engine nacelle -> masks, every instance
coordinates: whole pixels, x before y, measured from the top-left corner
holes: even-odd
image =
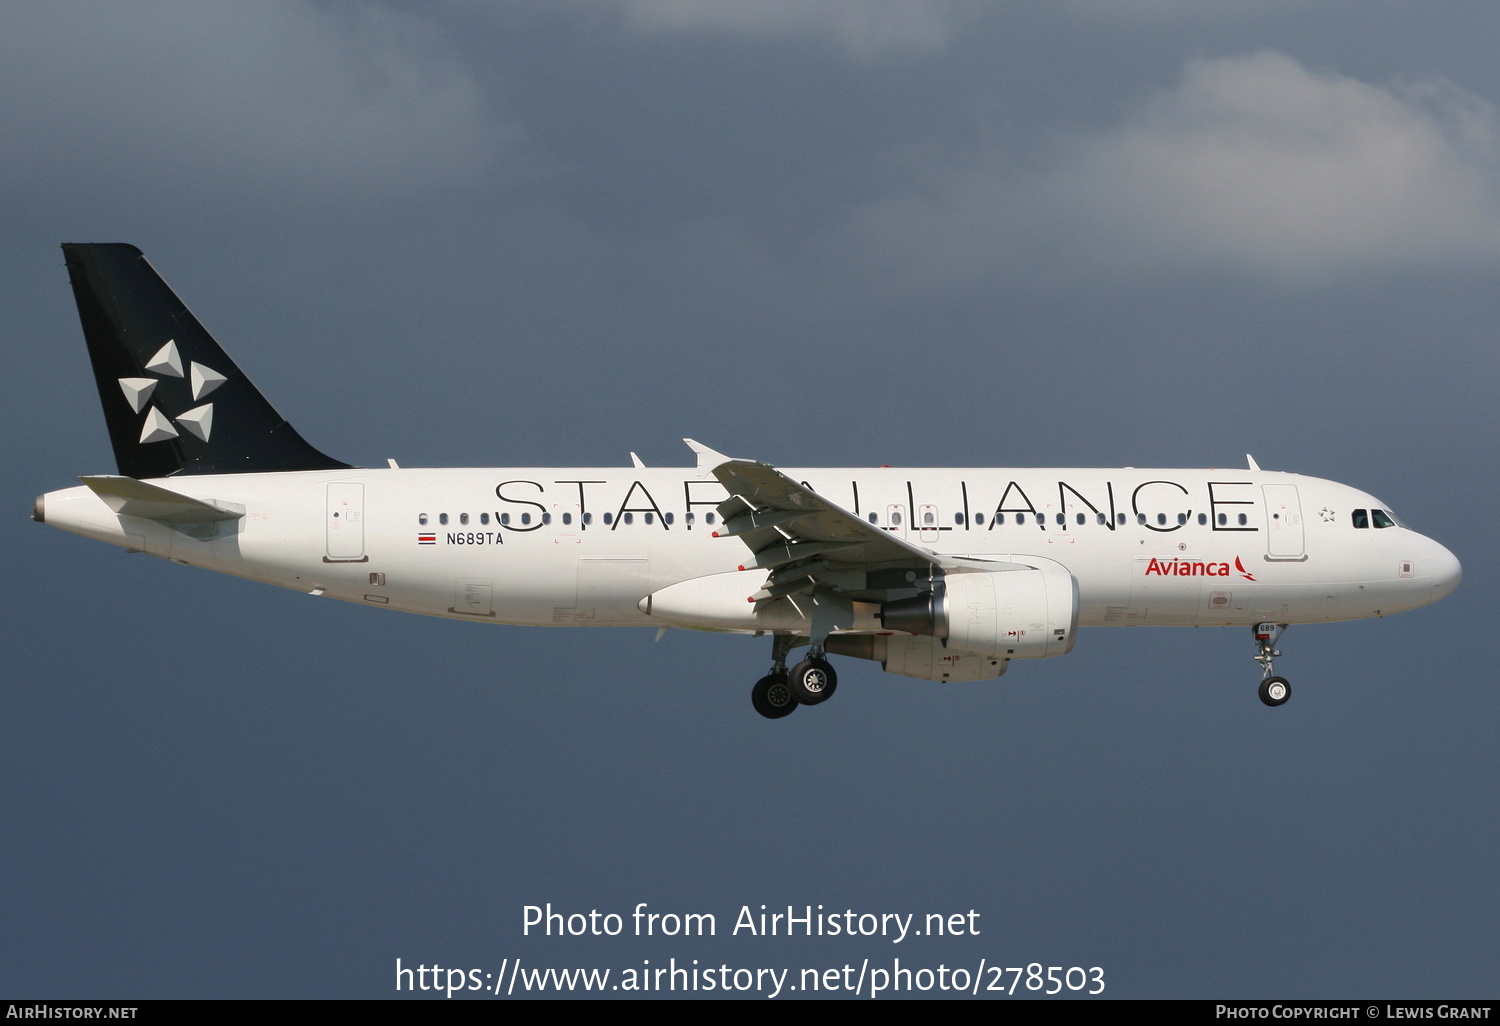
[[[884,603],[879,615],[885,629],[936,638],[945,642],[947,648],[992,659],[1045,658],[1066,654],[1073,646],[1079,616],[1079,600],[1076,578],[1060,570],[1029,569],[999,572],[949,573],[935,590],[913,598]]]

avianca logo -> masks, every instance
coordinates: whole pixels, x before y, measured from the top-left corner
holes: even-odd
[[[1144,576],[1213,576],[1226,577],[1230,575],[1230,564],[1223,562],[1207,562],[1182,560],[1174,557],[1170,560],[1161,560],[1151,558],[1144,572]],[[1233,568],[1246,580],[1255,581],[1255,577],[1248,573],[1238,556],[1234,559]]]

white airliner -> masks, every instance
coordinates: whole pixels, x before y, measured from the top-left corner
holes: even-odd
[[[776,468],[767,463],[727,457],[691,440],[693,469],[629,468],[425,469],[351,467],[314,450],[272,407],[134,247],[117,243],[63,246],[120,475],[95,475],[36,499],[33,519],[132,550],[292,589],[385,609],[496,624],[675,627],[772,637],[772,669],[751,690],[756,711],[773,719],[829,698],[838,681],[828,654],[875,660],[889,672],[929,681],[978,681],[1003,675],[1010,659],[1057,657],[1071,651],[1080,625],[1252,625],[1264,703],[1284,704],[1290,685],[1274,673],[1275,643],[1287,625],[1382,616],[1431,604],[1457,588],[1461,565],[1444,546],[1406,527],[1385,503],[1353,487],[1293,474],[1248,470]],[[787,655],[805,644],[809,656],[788,670]]]

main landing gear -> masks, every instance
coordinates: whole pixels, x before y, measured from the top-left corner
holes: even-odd
[[[816,705],[832,696],[837,686],[837,675],[832,665],[824,658],[821,646],[814,647],[806,658],[787,671],[785,658],[794,646],[805,643],[806,639],[788,635],[776,635],[773,639],[773,665],[769,674],[759,680],[752,689],[751,700],[756,711],[767,718],[775,719],[789,715],[800,705]]]
[[[1258,693],[1261,701],[1268,706],[1279,706],[1288,701],[1291,691],[1289,683],[1286,678],[1274,675],[1274,659],[1282,654],[1274,646],[1288,626],[1265,622],[1254,625],[1253,634],[1258,651],[1254,658],[1262,666],[1263,678],[1259,686]]]

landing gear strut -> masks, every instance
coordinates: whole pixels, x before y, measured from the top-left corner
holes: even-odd
[[[1274,675],[1274,659],[1283,654],[1274,646],[1289,625],[1264,622],[1254,626],[1253,631],[1254,640],[1258,650],[1253,659],[1262,665],[1263,677],[1258,692],[1261,701],[1268,706],[1280,706],[1290,698],[1290,686],[1286,678]]]

